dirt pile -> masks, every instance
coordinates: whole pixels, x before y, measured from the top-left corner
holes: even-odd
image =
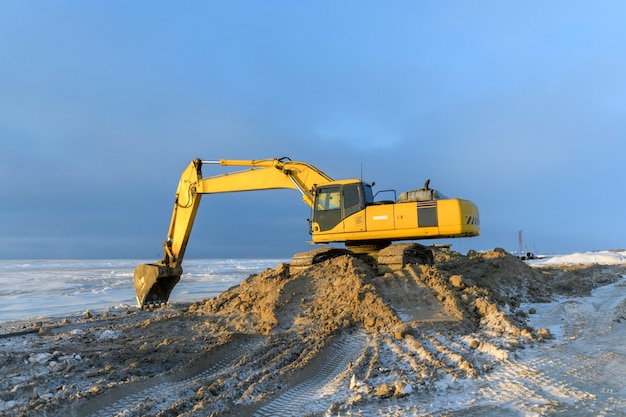
[[[290,275],[288,266],[283,264],[274,269],[250,277],[240,285],[214,298],[190,308],[193,313],[207,316],[207,329],[210,333],[251,332],[266,334],[278,331],[325,336],[346,328],[361,327],[369,333],[392,333],[400,325],[418,327],[426,323],[448,322],[475,332],[496,313],[510,331],[517,326],[523,329],[524,323],[515,319],[515,311],[522,302],[534,302],[550,299],[550,289],[546,289],[543,274],[503,251],[497,249],[482,254],[472,253],[467,256],[438,250],[433,265],[408,265],[402,270],[380,276],[376,274],[375,268],[352,256],[343,256],[315,265],[300,273]]]
[[[479,378],[525,346],[533,346],[551,337],[548,329],[534,329],[525,323],[529,312],[521,309],[522,303],[545,301],[564,292],[580,291],[617,280],[621,273],[577,268],[534,269],[500,249],[464,255],[434,248],[432,261],[425,264],[410,264],[400,270],[378,276],[376,269],[356,257],[344,255],[291,274],[287,263],[254,275],[214,298],[186,306],[168,306],[161,310],[116,312],[73,321],[44,323],[37,333],[0,340],[0,363],[2,374],[0,412],[9,415],[122,415],[126,416],[267,415],[319,415],[347,413],[360,406],[429,392],[459,378]]]
[[[220,332],[249,331],[267,334],[273,331],[283,331],[301,334],[315,333],[316,337],[325,337],[341,329],[361,325],[369,331],[392,327],[400,322],[389,305],[383,300],[373,284],[375,273],[372,268],[356,258],[349,256],[343,256],[316,265],[301,273],[290,275],[288,265],[281,264],[276,268],[251,277],[238,286],[205,303],[201,306],[191,308],[195,313],[209,316],[210,333]]]

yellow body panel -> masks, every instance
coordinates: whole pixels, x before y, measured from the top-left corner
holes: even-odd
[[[394,229],[394,204],[385,204],[383,205],[375,205],[366,207],[365,210],[366,227],[367,231],[377,231]],[[344,231],[349,232],[350,230],[344,227]]]
[[[365,209],[347,218],[340,224],[343,233],[344,230],[354,232],[363,232],[367,230],[366,223],[366,214]]]
[[[375,240],[407,240],[428,239],[452,237],[467,237],[479,235],[479,219],[477,207],[471,201],[459,199],[446,199],[427,202],[413,202],[375,205],[370,206],[346,218],[331,230],[320,232],[316,224],[312,225],[314,243],[322,243]],[[429,214],[422,216],[436,224],[420,225],[420,210],[434,210]],[[362,220],[365,219],[365,228]]]
[[[417,211],[413,203],[400,203],[394,204],[395,228],[398,229],[407,229],[414,228],[417,223]]]

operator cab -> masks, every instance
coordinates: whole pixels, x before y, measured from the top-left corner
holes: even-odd
[[[371,185],[357,180],[348,180],[318,187],[315,192],[315,199],[313,211],[313,221],[318,224],[321,232],[329,230],[333,228],[343,220],[353,214],[363,210],[366,206],[374,204],[374,197]]]

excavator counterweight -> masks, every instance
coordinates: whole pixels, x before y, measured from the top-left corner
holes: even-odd
[[[294,256],[291,268],[299,272],[310,264],[347,253],[365,254],[376,260],[379,253],[394,242],[427,239],[468,237],[479,235],[479,216],[477,207],[471,201],[446,197],[429,187],[430,180],[426,181],[424,188],[402,193],[397,201],[374,201],[372,185],[359,179],[334,180],[322,171],[307,163],[293,161],[287,157],[278,159],[205,161],[196,159],[184,170],[179,181],[162,261],[139,265],[134,271],[134,282],[138,306],[166,303],[171,292],[182,276],[182,261],[201,198],[205,194],[277,189],[293,189],[299,191],[312,212],[309,228],[314,244],[342,243],[349,249],[325,248]],[[383,264],[403,265],[407,257],[417,257],[418,249],[406,247],[397,251],[386,249]],[[243,167],[247,169],[204,178],[202,164]]]

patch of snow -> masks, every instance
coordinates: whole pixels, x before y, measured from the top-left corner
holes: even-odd
[[[41,353],[35,354],[30,355],[28,361],[32,363],[36,363],[43,364],[47,363],[52,357],[53,355],[49,353],[45,352]]]
[[[119,338],[121,334],[121,331],[117,330],[112,330],[108,329],[103,331],[98,335],[98,340],[102,341],[103,340],[114,340]]]
[[[539,266],[562,265],[566,264],[570,265],[581,264],[617,265],[626,264],[626,251],[622,250],[616,251],[606,251],[591,251],[561,255],[547,256],[541,259],[527,260],[527,263],[532,266]]]

